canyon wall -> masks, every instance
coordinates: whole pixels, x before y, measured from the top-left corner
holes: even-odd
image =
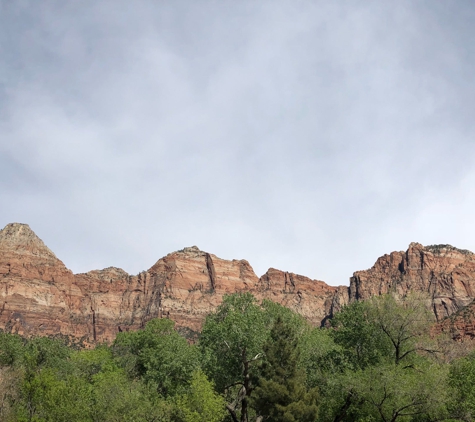
[[[424,292],[432,299],[432,306],[436,317],[439,321],[470,304],[475,296],[475,255],[470,251],[458,249],[449,245],[443,245],[423,246],[417,243],[411,243],[406,252],[396,252],[380,257],[370,270],[355,272],[351,278],[349,291],[350,301],[368,298],[372,296],[392,292],[404,296],[409,292]]]
[[[28,225],[15,223],[6,226],[0,233],[0,329],[25,335],[52,335],[69,337],[85,344],[112,340],[118,332],[139,329],[150,319],[158,317],[170,318],[177,322],[177,327],[191,335],[199,330],[206,315],[220,304],[225,294],[250,291],[260,300],[265,298],[281,303],[302,314],[314,324],[318,324],[330,312],[334,293],[337,289],[322,282],[294,274],[272,269],[260,278],[254,272],[250,264],[244,260],[223,260],[194,246],[170,254],[160,259],[148,270],[136,275],[130,275],[121,269],[112,267],[81,274],[73,274],[35,234]]]
[[[0,329],[25,335],[48,335],[63,336],[85,344],[112,340],[118,332],[139,329],[150,319],[158,317],[174,319],[179,329],[191,335],[199,330],[206,315],[221,303],[224,295],[237,292],[252,292],[259,300],[268,299],[293,309],[316,325],[321,324],[348,303],[389,292],[404,296],[414,291],[426,293],[430,299],[430,305],[439,321],[458,320],[460,312],[465,312],[465,322],[470,319],[467,314],[474,315],[470,306],[475,296],[475,255],[448,245],[428,246],[412,243],[406,252],[394,252],[379,258],[371,269],[354,273],[349,286],[330,286],[321,281],[271,268],[260,278],[246,260],[223,260],[194,246],[170,254],[160,259],[148,270],[136,275],[130,275],[121,269],[112,267],[74,275],[35,234],[28,225],[13,223],[0,230]],[[457,335],[471,335],[475,333],[461,322],[453,322],[450,329]]]

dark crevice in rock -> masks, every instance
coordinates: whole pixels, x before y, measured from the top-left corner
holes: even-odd
[[[92,322],[93,336],[93,340],[96,341],[97,341],[96,326],[96,316],[95,311],[91,306],[92,318]]]
[[[210,291],[213,292],[215,291],[216,283],[216,275],[214,265],[211,257],[209,253],[206,253],[206,265],[208,272],[210,283]]]

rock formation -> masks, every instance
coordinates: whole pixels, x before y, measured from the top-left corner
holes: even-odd
[[[475,255],[470,251],[458,249],[449,245],[434,245],[425,247],[417,243],[411,243],[406,252],[396,252],[380,257],[371,269],[364,271],[356,271],[350,280],[349,295],[349,301],[363,300],[375,295],[379,295],[391,292],[404,296],[411,292],[421,292],[427,294],[431,299],[431,305],[438,321],[448,317],[471,303],[475,297]]]
[[[172,253],[157,261],[149,270],[133,276],[118,268],[108,268],[75,275],[55,256],[33,232],[27,224],[8,224],[0,233],[0,328],[24,335],[61,335],[87,343],[112,340],[118,332],[139,329],[151,318],[162,317],[172,318],[180,329],[193,332],[199,330],[206,315],[220,304],[224,295],[241,291],[250,291],[260,299],[267,298],[296,310],[315,324],[319,324],[330,310],[334,293],[337,289],[322,282],[294,274],[271,269],[259,279],[248,262],[244,260],[223,260],[194,246]]]
[[[259,300],[268,299],[282,304],[298,312],[315,325],[321,324],[348,303],[389,292],[404,296],[412,292],[424,292],[430,296],[430,303],[438,320],[447,325],[455,336],[475,335],[475,323],[469,322],[467,314],[475,321],[472,302],[475,296],[475,254],[448,245],[428,246],[412,243],[406,252],[394,252],[379,258],[371,269],[354,273],[349,286],[334,287],[317,280],[271,268],[260,279],[246,260],[223,260],[194,246],[170,254],[160,259],[148,270],[136,275],[130,275],[118,268],[108,268],[75,275],[55,256],[27,225],[14,223],[0,231],[0,329],[26,335],[48,335],[65,336],[85,344],[112,340],[118,332],[139,329],[150,319],[158,317],[170,318],[176,321],[178,327],[189,335],[199,330],[206,315],[220,304],[225,294],[243,291],[252,292]]]
[[[449,333],[452,338],[456,340],[470,339],[475,340],[475,303],[471,303],[470,305],[462,308],[453,314],[441,321],[437,324],[434,331],[435,333],[444,332]]]

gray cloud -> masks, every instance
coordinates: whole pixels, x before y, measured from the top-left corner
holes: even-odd
[[[133,273],[149,267],[163,254],[193,244],[224,258],[247,258],[260,275],[271,265],[337,284],[345,283],[353,271],[369,267],[380,254],[406,248],[409,242],[444,243],[475,250],[473,217],[474,145],[474,32],[475,8],[471,2],[315,2],[194,2],[112,1],[68,3],[0,0],[0,220],[27,222],[71,269],[77,272],[116,264]]]

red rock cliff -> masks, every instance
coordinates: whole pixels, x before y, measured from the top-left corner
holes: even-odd
[[[405,296],[410,292],[422,292],[428,294],[432,302],[432,307],[436,317],[439,321],[453,314],[471,303],[475,296],[475,255],[470,251],[458,249],[449,245],[443,245],[423,246],[417,243],[411,243],[406,252],[396,252],[380,257],[371,269],[364,271],[356,271],[350,280],[349,297],[350,302],[390,292],[395,292],[401,296]]]
[[[414,291],[429,293],[434,312],[439,322],[452,315],[452,331],[461,335],[475,334],[474,324],[467,320],[466,316],[475,295],[475,254],[448,245],[428,246],[412,243],[406,252],[394,252],[379,258],[371,269],[354,273],[349,286],[332,287],[321,281],[270,268],[262,277],[258,278],[246,260],[224,260],[200,250],[195,246],[172,253],[158,260],[149,270],[133,276],[118,268],[109,268],[74,275],[44,244],[26,224],[8,224],[0,233],[0,328],[25,335],[62,335],[89,343],[112,340],[118,332],[139,329],[149,320],[156,317],[172,318],[180,329],[198,331],[206,315],[220,304],[224,294],[245,291],[251,292],[259,299],[270,299],[294,310],[316,325],[320,324],[348,303],[389,292],[395,292],[402,296]],[[465,319],[457,317],[462,311]]]
[[[296,310],[317,325],[329,313],[336,288],[306,277],[271,269],[260,280],[246,260],[224,260],[206,252],[201,251],[195,246],[172,253],[159,260],[149,270],[133,276],[118,268],[110,268],[74,275],[44,244],[26,224],[8,224],[0,233],[0,328],[26,335],[61,335],[89,342],[110,341],[121,331],[138,329],[151,319],[157,317],[173,318],[182,329],[199,330],[206,315],[220,304],[224,294],[250,290],[260,299],[267,298]]]

